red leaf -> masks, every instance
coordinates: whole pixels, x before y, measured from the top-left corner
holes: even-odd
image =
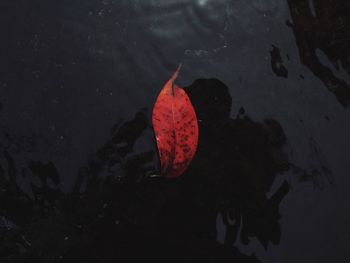
[[[197,148],[198,140],[198,125],[195,111],[188,96],[185,91],[174,83],[180,71],[180,65],[179,67],[163,88],[160,93],[154,106],[152,120],[161,162],[161,175],[167,177],[172,178],[180,176],[187,168],[194,156]]]

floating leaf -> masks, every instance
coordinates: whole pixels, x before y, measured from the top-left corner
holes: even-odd
[[[189,98],[185,91],[174,83],[180,71],[180,65],[179,67],[163,88],[160,93],[154,106],[152,120],[161,163],[161,175],[167,177],[172,178],[180,176],[187,168],[194,156],[197,148],[198,140],[198,124],[195,111]]]

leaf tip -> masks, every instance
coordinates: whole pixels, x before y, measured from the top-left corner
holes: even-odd
[[[180,72],[182,65],[182,63],[180,63],[177,68],[175,72],[173,74],[171,78],[171,80],[172,82],[176,80]]]

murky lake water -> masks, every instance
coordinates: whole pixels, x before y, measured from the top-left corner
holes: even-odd
[[[40,258],[45,262],[83,259],[86,263],[101,260],[138,260],[137,253],[143,258],[173,260],[188,254],[188,259],[205,259],[209,262],[330,262],[347,262],[350,234],[348,204],[350,129],[350,41],[349,4],[340,0],[264,1],[182,0],[25,1],[18,0],[1,2],[1,27],[0,100],[1,104],[0,209],[0,259],[9,262]],[[152,108],[159,91],[180,63],[184,64],[177,83],[186,88],[201,122],[198,156],[183,177],[176,181],[143,179],[146,175],[159,169],[150,119]],[[96,248],[94,256],[88,251]]]

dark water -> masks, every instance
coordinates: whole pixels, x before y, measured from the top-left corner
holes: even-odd
[[[236,1],[214,0],[181,1],[171,0],[127,0],[45,1],[3,0],[0,4],[0,100],[1,104],[0,161],[0,262],[138,262],[142,261],[193,262],[348,262],[350,235],[349,191],[350,151],[350,3],[342,0],[268,0]],[[150,119],[152,107],[161,88],[181,61],[183,67],[178,82],[189,94],[198,115],[200,135],[198,152],[187,172],[180,179],[172,180],[146,177],[160,169]]]

